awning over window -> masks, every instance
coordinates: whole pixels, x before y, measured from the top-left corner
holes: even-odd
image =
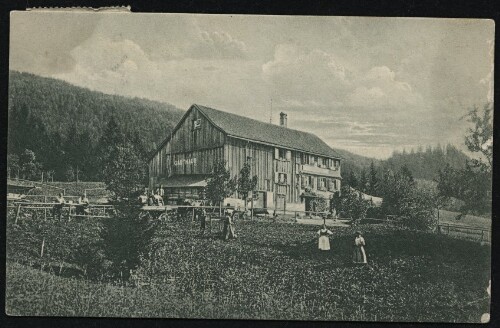
[[[206,187],[207,184],[206,179],[208,177],[201,175],[181,175],[172,177],[160,179],[158,182],[159,185],[166,188],[174,188],[187,187],[191,188],[196,187]]]

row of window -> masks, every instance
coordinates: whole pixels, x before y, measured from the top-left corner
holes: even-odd
[[[314,155],[303,153],[301,153],[300,158],[301,164],[313,165],[321,167],[324,167],[332,169],[338,169],[340,166],[340,161],[332,159]],[[290,161],[292,156],[291,151],[289,150],[279,148],[275,148],[275,158],[281,160]]]
[[[333,179],[324,177],[306,176],[301,176],[301,186],[304,190],[304,188],[310,188],[315,190],[326,191],[336,191],[340,189],[340,183],[337,179]]]
[[[300,183],[302,189],[307,188],[324,191],[336,191],[340,189],[340,184],[339,180],[325,177],[319,177],[308,175],[302,175]],[[289,184],[291,183],[290,179],[290,175],[285,173],[278,173],[275,177],[275,183],[282,184]]]
[[[302,153],[301,156],[301,162],[302,164],[313,165],[321,167],[325,167],[333,169],[338,169],[340,166],[340,162],[341,161],[328,158]]]

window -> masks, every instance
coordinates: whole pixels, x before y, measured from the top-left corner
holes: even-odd
[[[245,147],[245,152],[247,160],[252,157],[252,150],[249,144],[247,143]]]
[[[308,164],[306,165],[310,164],[310,156],[308,154],[302,153],[301,156],[302,164]]]
[[[318,178],[318,190],[326,190],[326,178]]]
[[[312,188],[313,186],[313,177],[311,176],[303,176],[302,178],[303,184],[303,188],[308,187]]]
[[[266,191],[271,191],[271,183],[270,179],[265,179],[265,185]]]
[[[286,157],[286,151],[283,149],[279,149],[279,158],[280,160],[284,160]]]
[[[198,142],[198,137],[199,131],[201,127],[201,119],[199,119],[193,118],[192,123],[193,140],[193,144],[196,148],[196,146]]]
[[[193,119],[193,127],[192,125],[193,131],[195,131],[201,129],[201,119]]]
[[[282,184],[286,184],[287,182],[287,174],[283,173],[279,173],[278,182],[278,183]]]
[[[301,187],[304,188],[308,187],[310,185],[309,182],[309,177],[304,175],[302,175],[301,178]]]
[[[329,184],[329,191],[334,191],[338,190],[338,183],[337,179],[331,179]]]

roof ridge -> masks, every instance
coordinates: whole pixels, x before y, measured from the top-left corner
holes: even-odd
[[[199,109],[204,110],[201,107],[220,112],[222,113],[236,116],[251,120],[256,122],[270,126],[274,128],[280,128],[307,134],[315,137],[320,139],[321,140],[318,136],[313,133],[301,130],[285,127],[271,123],[266,122],[255,119],[250,117],[237,114],[206,106],[197,104],[193,104],[193,106],[195,106]]]
[[[252,118],[194,103],[191,107],[197,108],[212,124],[229,135],[236,137],[240,137],[259,142],[270,142],[270,138],[283,137],[289,140],[282,145],[286,148],[297,149],[302,151],[306,151],[340,159],[343,158],[336,150],[331,147],[322,139],[313,133],[286,127],[262,121]],[[264,131],[275,131],[276,133],[270,135],[265,133],[257,135],[250,130],[246,130],[233,126],[233,123],[239,123],[244,125],[247,123],[250,127],[254,124],[253,128],[260,129]],[[298,146],[285,145],[292,140],[301,143],[302,141],[302,146]],[[272,139],[274,142],[279,140]],[[316,144],[319,148],[313,146]]]

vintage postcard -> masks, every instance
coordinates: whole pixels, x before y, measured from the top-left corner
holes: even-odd
[[[110,11],[31,10],[11,13],[8,127],[7,267],[6,312],[10,316],[242,319],[285,320],[484,323],[490,321],[493,124],[494,21],[472,19],[174,14],[152,14]]]

